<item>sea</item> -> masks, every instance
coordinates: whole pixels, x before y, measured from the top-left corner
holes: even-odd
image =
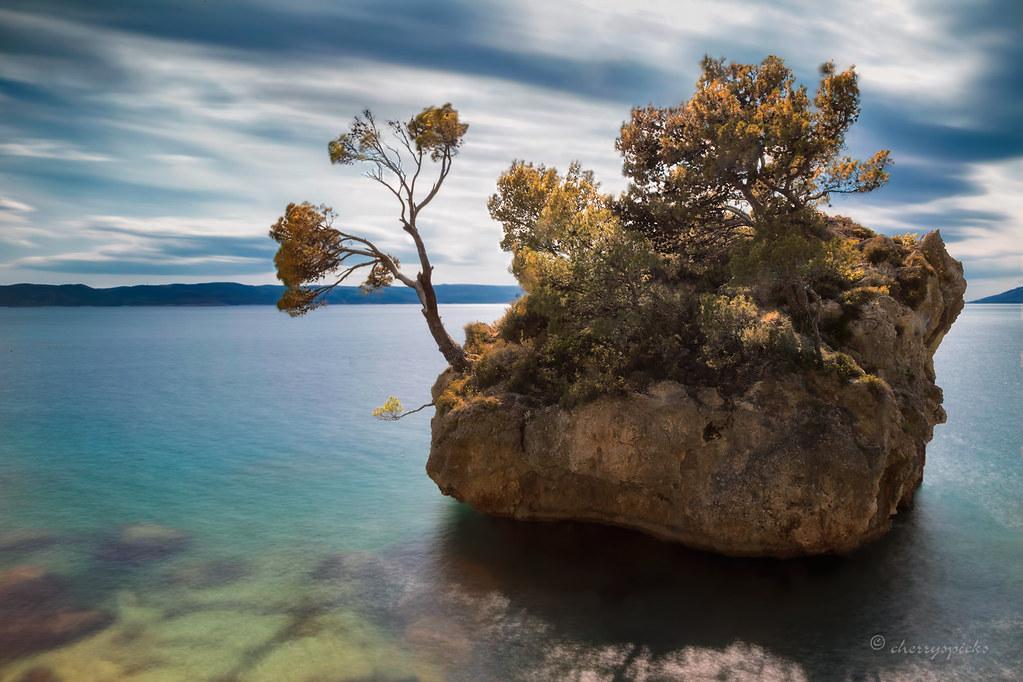
[[[410,408],[429,402],[429,388],[444,364],[415,305],[340,305],[294,319],[270,307],[0,308],[0,680],[297,680],[404,680],[1019,679],[1023,669],[1023,327],[1019,305],[967,305],[934,359],[948,417],[928,446],[924,481],[913,508],[898,515],[888,536],[849,556],[782,561],[733,559],[693,551],[630,531],[585,524],[517,522],[486,517],[443,495],[425,473],[432,408],[392,423],[375,420],[370,412],[392,394]],[[501,316],[501,305],[452,305],[441,310],[448,329]]]

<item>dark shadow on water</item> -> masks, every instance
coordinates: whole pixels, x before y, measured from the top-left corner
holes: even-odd
[[[461,506],[453,507],[439,536],[428,546],[409,549],[403,561],[419,564],[420,578],[427,578],[430,596],[416,608],[422,611],[465,611],[465,597],[457,604],[443,603],[453,590],[485,604],[495,594],[507,600],[506,614],[518,614],[542,623],[541,635],[509,627],[506,642],[490,642],[485,656],[510,658],[491,662],[506,670],[522,669],[556,641],[622,651],[621,672],[639,651],[653,662],[689,646],[723,651],[731,645],[753,646],[780,660],[797,664],[811,679],[873,679],[909,665],[933,666],[932,673],[1005,669],[992,657],[962,657],[949,662],[920,660],[887,650],[898,642],[944,644],[966,638],[995,636],[978,630],[984,611],[956,594],[955,582],[970,579],[969,571],[935,543],[944,541],[922,522],[928,512],[920,509],[900,514],[890,535],[850,556],[786,560],[733,559],[690,550],[631,531],[587,524],[519,522],[490,518]],[[889,641],[881,651],[873,651],[869,642],[878,633]]]

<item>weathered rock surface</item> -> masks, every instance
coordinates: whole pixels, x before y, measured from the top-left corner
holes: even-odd
[[[486,513],[528,520],[583,520],[629,527],[697,548],[733,555],[790,557],[800,555],[847,552],[887,532],[896,511],[909,505],[922,479],[926,447],[936,424],[944,422],[941,391],[934,383],[933,354],[961,310],[965,288],[961,264],[950,257],[936,231],[909,247],[883,237],[864,240],[860,247],[870,264],[863,285],[886,286],[889,292],[858,305],[845,322],[845,340],[838,350],[851,356],[867,375],[851,377],[817,370],[793,372],[759,381],[738,395],[724,395],[712,387],[690,387],[663,381],[643,394],[600,399],[569,411],[556,406],[534,407],[512,394],[503,394],[497,407],[490,401],[470,401],[432,419],[432,447],[426,470],[442,491]],[[445,372],[433,390],[436,398],[452,376]],[[842,310],[829,311],[827,302],[821,315],[843,315]]]

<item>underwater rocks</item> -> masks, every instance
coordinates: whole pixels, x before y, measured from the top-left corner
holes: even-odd
[[[31,608],[35,605],[47,603],[51,601],[66,589],[65,582],[38,566],[20,566],[0,574],[0,608],[7,612],[22,608]]]
[[[526,520],[576,520],[624,526],[696,548],[730,555],[786,557],[850,551],[887,532],[897,511],[908,506],[922,480],[926,446],[935,425],[944,421],[941,390],[934,384],[933,354],[962,308],[965,285],[961,267],[947,252],[937,231],[912,244],[877,236],[850,222],[837,221],[831,229],[859,242],[865,275],[859,285],[870,294],[862,299],[823,302],[822,321],[843,325],[842,347],[824,349],[840,369],[805,368],[773,374],[738,392],[664,382],[652,386],[644,393],[602,398],[572,409],[535,405],[510,392],[485,401],[469,401],[433,418],[428,473],[442,491],[488,514]],[[434,386],[435,399],[453,377],[449,369]]]
[[[186,549],[191,543],[190,537],[182,531],[154,524],[142,523],[126,526],[112,536],[102,541],[96,553],[96,558],[104,562],[131,565],[139,565],[165,559]]]
[[[58,543],[58,538],[51,534],[44,531],[28,530],[14,530],[0,533],[0,554],[13,553],[27,553],[47,549]]]
[[[0,660],[15,658],[70,642],[103,629],[113,622],[114,616],[104,611],[72,607],[69,603],[67,585],[63,580],[42,568],[33,566],[21,566],[0,574]]]
[[[205,589],[221,587],[231,584],[247,576],[251,570],[247,562],[235,559],[215,559],[206,561],[191,563],[174,569],[168,576],[168,582],[173,585],[193,589]]]
[[[43,666],[35,666],[27,671],[17,678],[17,682],[62,682],[62,678],[50,668]]]
[[[413,581],[411,574],[401,565],[370,552],[350,552],[330,555],[318,562],[309,575],[313,583],[337,591],[333,606],[345,605],[378,622],[386,622],[391,620],[395,611],[410,589]]]

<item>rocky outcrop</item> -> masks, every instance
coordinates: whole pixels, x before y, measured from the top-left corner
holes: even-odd
[[[434,417],[428,473],[442,491],[486,513],[528,520],[583,520],[629,527],[697,548],[733,555],[790,557],[800,555],[847,552],[885,533],[898,509],[908,506],[922,479],[926,446],[936,424],[944,421],[941,390],[934,384],[933,354],[961,310],[965,288],[961,264],[949,256],[937,231],[912,244],[864,233],[860,245],[867,271],[859,284],[872,295],[822,305],[822,323],[842,327],[842,347],[825,349],[829,357],[841,352],[846,372],[810,368],[767,377],[736,393],[663,381],[641,394],[603,398],[570,410],[555,406],[535,406],[510,393],[496,400],[468,401]],[[435,399],[453,376],[445,372],[434,388]],[[855,231],[857,226],[839,224],[833,229]]]

